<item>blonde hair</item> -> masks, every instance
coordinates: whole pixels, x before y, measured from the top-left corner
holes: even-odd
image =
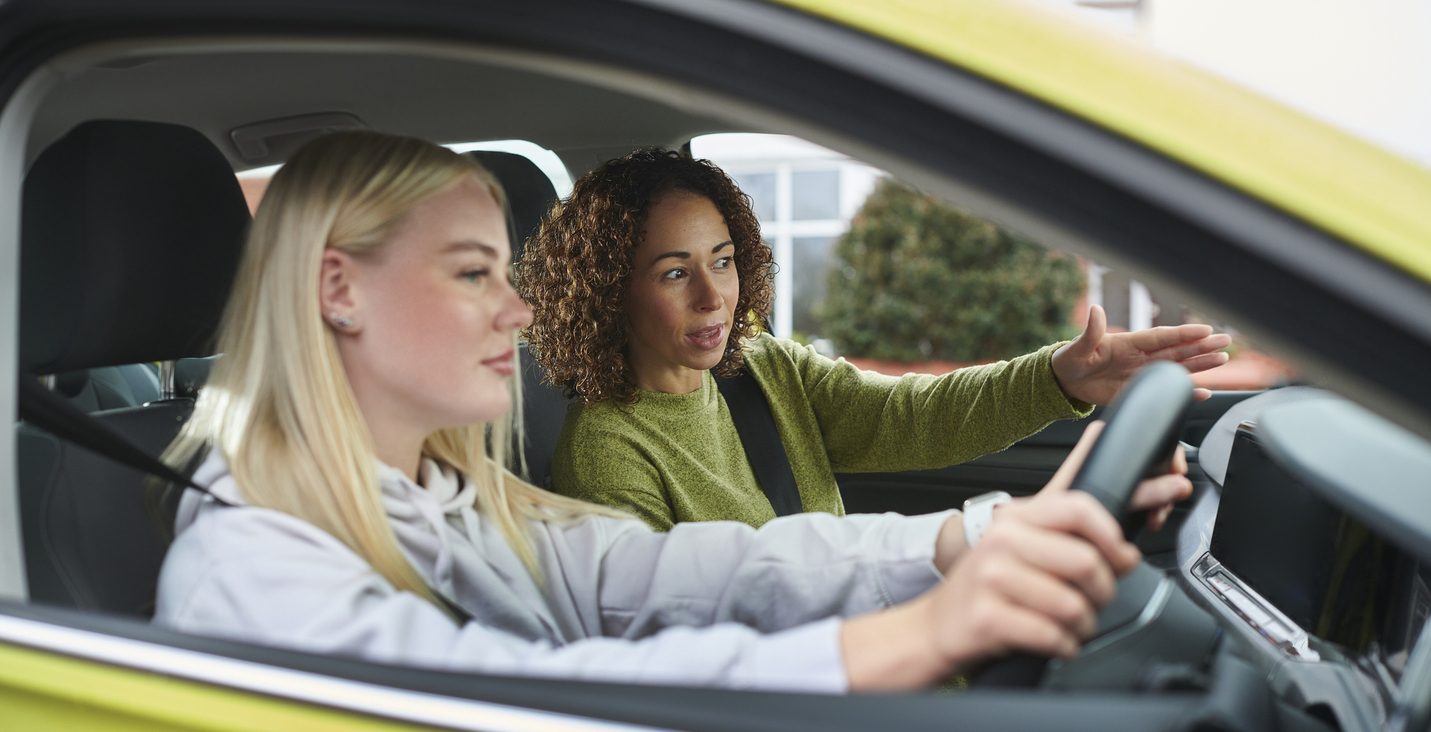
[[[217,363],[188,423],[162,456],[173,467],[188,466],[205,448],[219,450],[247,503],[293,515],[339,538],[396,587],[443,606],[401,550],[382,503],[374,444],[340,360],[335,336],[320,313],[319,286],[322,253],[330,247],[361,257],[380,251],[412,208],[475,175],[504,204],[500,184],[474,160],[425,141],[371,132],[344,132],[325,136],[303,147],[275,175],[258,210],[219,331]],[[615,512],[532,487],[492,458],[514,459],[508,444],[514,417],[508,414],[493,422],[437,431],[426,438],[422,453],[461,472],[476,489],[475,508],[493,521],[530,570],[539,578],[529,520],[572,520],[590,514]],[[514,405],[520,405],[519,379],[508,378]]]

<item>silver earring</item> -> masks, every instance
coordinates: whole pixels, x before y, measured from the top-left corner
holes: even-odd
[[[329,319],[335,327],[344,329],[353,327],[355,321],[351,317],[342,316],[335,312],[329,314]]]

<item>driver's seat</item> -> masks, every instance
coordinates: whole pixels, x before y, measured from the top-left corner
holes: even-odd
[[[206,356],[236,270],[249,213],[237,181],[226,159],[201,133],[185,127],[151,122],[93,121],[75,128],[41,154],[26,178],[23,193],[20,312],[20,379],[125,364]],[[148,617],[151,612],[159,568],[168,544],[140,504],[145,475],[23,423],[17,429],[18,480],[27,577],[32,601]],[[190,399],[169,399],[135,407],[101,410],[91,416],[155,456],[173,439],[193,407]]]

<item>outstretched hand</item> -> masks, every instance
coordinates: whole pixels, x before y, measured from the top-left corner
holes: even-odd
[[[1218,351],[1229,346],[1232,339],[1226,334],[1214,334],[1211,326],[1199,324],[1157,327],[1128,333],[1107,333],[1106,312],[1096,304],[1090,310],[1087,326],[1082,334],[1056,351],[1052,358],[1053,373],[1067,396],[1101,406],[1110,403],[1126,381],[1147,363],[1158,360],[1175,361],[1194,374],[1225,364],[1229,356]],[[1212,395],[1208,389],[1194,389],[1194,399],[1202,400]]]

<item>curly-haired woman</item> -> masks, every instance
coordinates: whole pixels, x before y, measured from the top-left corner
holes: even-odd
[[[520,286],[535,315],[526,335],[534,356],[553,380],[582,398],[567,415],[552,462],[552,488],[565,495],[627,509],[661,531],[680,521],[733,520],[759,526],[777,515],[762,490],[715,379],[747,369],[765,393],[805,511],[844,512],[834,473],[939,468],[1000,450],[1060,419],[1085,416],[1095,404],[1106,404],[1133,372],[1152,359],[1173,359],[1195,372],[1225,363],[1228,339],[1201,325],[1156,328],[1131,334],[1106,334],[1102,308],[1094,308],[1082,336],[1009,361],[959,370],[943,376],[912,375],[896,378],[859,370],[844,360],[833,361],[804,346],[758,332],[757,323],[772,305],[772,259],[746,195],[713,163],[651,148],[605,163],[578,181],[570,197],[553,210],[529,246],[519,273]],[[1178,495],[1147,497],[1150,526],[1160,526]]]

